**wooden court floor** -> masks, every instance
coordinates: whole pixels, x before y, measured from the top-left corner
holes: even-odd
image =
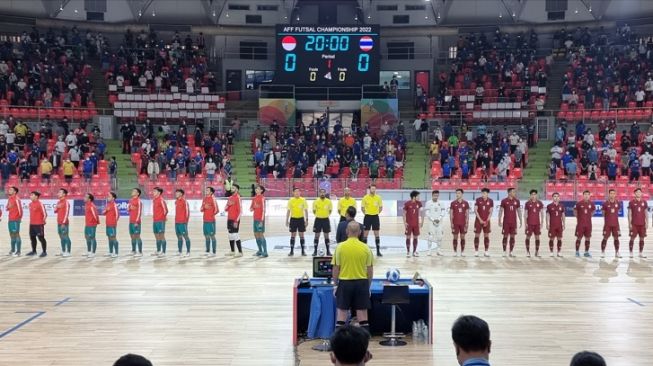
[[[190,259],[180,260],[170,255],[165,259],[150,257],[154,244],[150,222],[144,222],[145,256],[138,261],[126,256],[113,260],[99,256],[92,260],[83,257],[82,218],[73,218],[71,225],[74,257],[65,259],[55,257],[59,246],[52,221],[46,226],[50,255],[46,258],[0,257],[0,365],[109,365],[122,354],[130,352],[143,354],[158,365],[329,365],[328,354],[311,351],[311,342],[302,343],[296,350],[291,344],[291,280],[311,268],[310,257],[286,257],[286,248],[271,250],[271,258],[255,259],[249,249],[241,259],[224,257],[227,246],[224,217],[219,219],[219,258],[208,260],[200,258],[204,245],[199,221],[191,224],[194,253]],[[612,249],[607,260],[598,259],[600,221],[596,220],[591,259],[573,259],[573,240],[569,229],[564,242],[564,259],[527,259],[524,255],[523,234],[518,235],[517,258],[501,258],[498,228],[492,232],[492,258],[462,258],[451,257],[450,235],[445,235],[445,257],[406,258],[400,250],[389,251],[376,263],[375,274],[380,278],[388,267],[397,267],[407,276],[417,270],[434,285],[435,344],[411,344],[402,348],[381,348],[376,339],[370,348],[375,357],[368,365],[457,365],[450,337],[450,325],[459,314],[475,314],[489,321],[493,343],[491,362],[498,365],[567,365],[575,351],[588,349],[600,352],[611,366],[648,366],[653,355],[653,287],[652,260],[612,260]],[[400,218],[383,218],[382,233],[396,236],[389,245],[402,246]],[[268,220],[268,237],[287,236],[281,218]],[[130,246],[124,218],[119,229],[122,255],[126,255]],[[9,245],[4,220],[0,227],[0,247],[4,255]],[[106,240],[103,225],[98,229],[99,253],[107,252]],[[241,232],[243,239],[251,239],[251,223],[245,218]],[[173,253],[177,245],[168,223],[168,252]],[[653,256],[653,243],[648,239],[647,255]],[[23,254],[29,245],[24,227]],[[472,246],[472,235],[467,236],[467,246]],[[622,245],[627,246],[627,237],[622,237]]]

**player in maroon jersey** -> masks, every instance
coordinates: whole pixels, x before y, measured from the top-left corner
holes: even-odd
[[[458,239],[460,235],[461,254],[459,255],[464,256],[465,240],[465,234],[467,233],[470,207],[467,201],[463,199],[463,189],[456,189],[456,199],[450,203],[450,217],[453,239],[454,256],[458,257]]]
[[[410,196],[411,200],[405,203],[403,209],[403,220],[405,228],[407,257],[410,257],[410,250],[411,236],[412,238],[413,250],[412,255],[417,258],[418,254],[417,249],[419,234],[420,236],[420,223],[419,221],[422,205],[418,198],[419,198],[419,191],[411,191]],[[422,225],[423,223],[423,216],[422,218]]]
[[[619,221],[619,212],[621,204],[616,198],[616,191],[610,188],[608,200],[603,203],[602,208],[602,213],[604,217],[603,238],[601,245],[601,258],[605,258],[605,250],[609,237],[612,236],[614,240],[615,258],[621,258],[619,251],[619,238],[620,234]]]
[[[575,256],[580,257],[579,249],[580,249],[581,240],[585,237],[585,248],[584,257],[592,257],[589,252],[592,227],[592,218],[595,211],[595,205],[590,199],[591,194],[587,189],[583,193],[583,199],[576,204],[574,208],[574,214],[577,219],[576,231],[575,232],[576,240],[575,247],[576,249]]]
[[[489,248],[490,240],[489,236],[491,229],[490,221],[493,210],[493,200],[488,197],[490,190],[486,188],[481,189],[482,197],[476,199],[475,204],[475,212],[474,233],[475,235],[474,240],[475,256],[478,257],[479,241],[481,232],[483,232],[484,242],[484,256],[489,258]]]
[[[503,240],[502,238],[503,252],[503,256],[506,257],[506,248],[509,240],[509,256],[514,257],[513,252],[515,244],[515,237],[517,229],[517,218],[519,221],[519,227],[522,228],[522,213],[520,203],[520,201],[516,198],[515,189],[510,187],[507,191],[508,193],[508,197],[503,199],[500,204],[498,224],[502,229]]]
[[[538,198],[538,190],[530,190],[530,199],[525,204],[524,214],[526,223],[525,233],[526,237],[525,242],[527,253],[527,257],[530,257],[530,238],[533,234],[535,237],[535,257],[540,257],[539,252],[540,245],[541,225],[544,215],[543,211],[544,207],[543,203]]]
[[[642,191],[638,187],[634,192],[635,198],[629,202],[628,209],[628,218],[630,237],[629,246],[630,258],[633,258],[634,239],[639,235],[639,258],[647,258],[643,255],[644,239],[646,237],[648,224],[648,206],[646,201],[642,199]]]
[[[550,257],[554,257],[554,238],[557,238],[557,257],[562,257],[561,252],[562,238],[565,227],[565,208],[560,202],[560,194],[556,192],[552,194],[553,202],[547,205],[546,216],[546,226],[549,238]]]

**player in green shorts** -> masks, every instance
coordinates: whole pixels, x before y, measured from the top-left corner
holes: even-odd
[[[165,237],[165,225],[167,218],[168,210],[167,205],[162,195],[163,189],[159,187],[155,187],[152,192],[153,220],[153,231],[156,239],[157,253],[152,255],[165,256],[167,243]]]
[[[177,189],[175,192],[176,201],[175,202],[175,231],[178,241],[178,256],[182,255],[183,244],[185,239],[186,245],[186,252],[185,257],[189,257],[191,244],[188,232],[188,223],[190,215],[189,205],[185,197],[185,193],[183,189]]]
[[[128,205],[129,217],[129,232],[132,244],[132,255],[135,257],[141,257],[143,253],[142,251],[143,245],[141,237],[140,239],[141,231],[142,202],[140,201],[141,191],[139,188],[134,188],[131,193],[131,198]]]
[[[107,204],[104,212],[105,218],[106,230],[106,234],[108,238],[109,248],[109,255],[112,259],[118,257],[119,249],[119,243],[117,239],[117,223],[119,219],[120,214],[117,206],[115,200],[117,197],[115,192],[110,192],[107,198]]]
[[[96,232],[97,226],[99,223],[99,217],[97,209],[94,203],[94,196],[88,192],[85,196],[85,227],[84,232],[86,240],[87,245],[88,257],[91,258],[95,257],[97,247]]]
[[[215,217],[219,212],[218,206],[214,196],[215,191],[213,187],[206,187],[205,196],[202,203],[201,209],[200,209],[203,214],[203,234],[205,238],[206,251],[205,256],[215,257],[217,248]]]
[[[264,198],[265,188],[259,184],[255,189],[256,194],[251,203],[250,209],[253,213],[253,228],[255,239],[257,244],[258,250],[254,255],[258,257],[268,257],[266,240],[264,236],[265,228],[265,196]]]
[[[58,196],[59,200],[55,207],[55,212],[57,216],[57,231],[60,238],[61,246],[61,253],[57,256],[69,257],[71,250],[71,241],[69,235],[69,221],[70,205],[67,199],[68,191],[62,187],[58,192]]]
[[[8,228],[10,236],[11,246],[11,252],[8,254],[14,257],[20,256],[22,242],[20,236],[20,225],[23,214],[22,204],[18,196],[18,187],[12,186],[7,191],[8,199],[6,209],[8,213]]]

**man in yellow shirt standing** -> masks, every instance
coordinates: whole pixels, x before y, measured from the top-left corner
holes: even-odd
[[[74,164],[69,160],[71,159],[66,159],[63,163],[62,168],[65,180],[67,183],[71,183],[75,172],[75,168]]]
[[[43,159],[40,165],[40,168],[42,179],[50,183],[53,167],[49,160],[47,159]]]
[[[370,229],[374,232],[376,248],[378,257],[382,257],[380,250],[380,236],[379,238],[380,222],[379,215],[383,208],[382,198],[376,194],[376,186],[372,183],[369,188],[369,193],[364,196],[361,203],[362,210],[365,215],[363,224],[365,229],[364,235],[363,236],[366,244]]]
[[[344,192],[344,196],[339,199],[338,204],[338,211],[340,215],[340,222],[347,221],[347,209],[350,207],[356,207],[356,202],[354,198],[350,196],[350,189],[345,187]]]
[[[338,245],[335,250],[335,254],[332,260],[333,268],[333,277],[336,286],[334,290],[335,294],[337,311],[336,320],[336,328],[344,326],[350,310],[355,310],[360,326],[369,333],[369,326],[367,309],[371,308],[370,291],[373,275],[373,255],[369,247],[364,243],[358,240],[360,233],[360,225],[354,221],[350,221],[347,227],[347,239]]]
[[[289,199],[288,203],[286,219],[286,226],[288,227],[291,234],[290,243],[290,252],[287,256],[293,256],[294,254],[295,239],[298,232],[299,232],[301,251],[302,256],[306,256],[305,249],[305,242],[304,235],[308,221],[308,206],[305,198],[301,197],[301,191],[297,188],[293,188],[293,197]]]
[[[320,197],[313,202],[313,212],[315,216],[313,231],[315,235],[314,242],[314,251],[312,256],[317,256],[317,251],[319,243],[320,233],[324,233],[324,237],[327,256],[331,256],[329,245],[330,241],[329,237],[330,229],[330,221],[329,217],[332,211],[332,203],[330,199],[326,197],[326,189],[320,189],[319,191]]]

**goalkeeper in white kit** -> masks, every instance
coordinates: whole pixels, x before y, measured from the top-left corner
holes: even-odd
[[[444,235],[443,225],[444,225],[443,219],[444,219],[446,212],[445,207],[438,201],[439,195],[439,191],[435,189],[432,193],[432,200],[428,201],[423,209],[426,220],[422,220],[422,226],[425,221],[428,221],[428,256],[431,256],[433,247],[435,247],[436,253],[438,256],[442,255],[440,251],[440,245]]]

